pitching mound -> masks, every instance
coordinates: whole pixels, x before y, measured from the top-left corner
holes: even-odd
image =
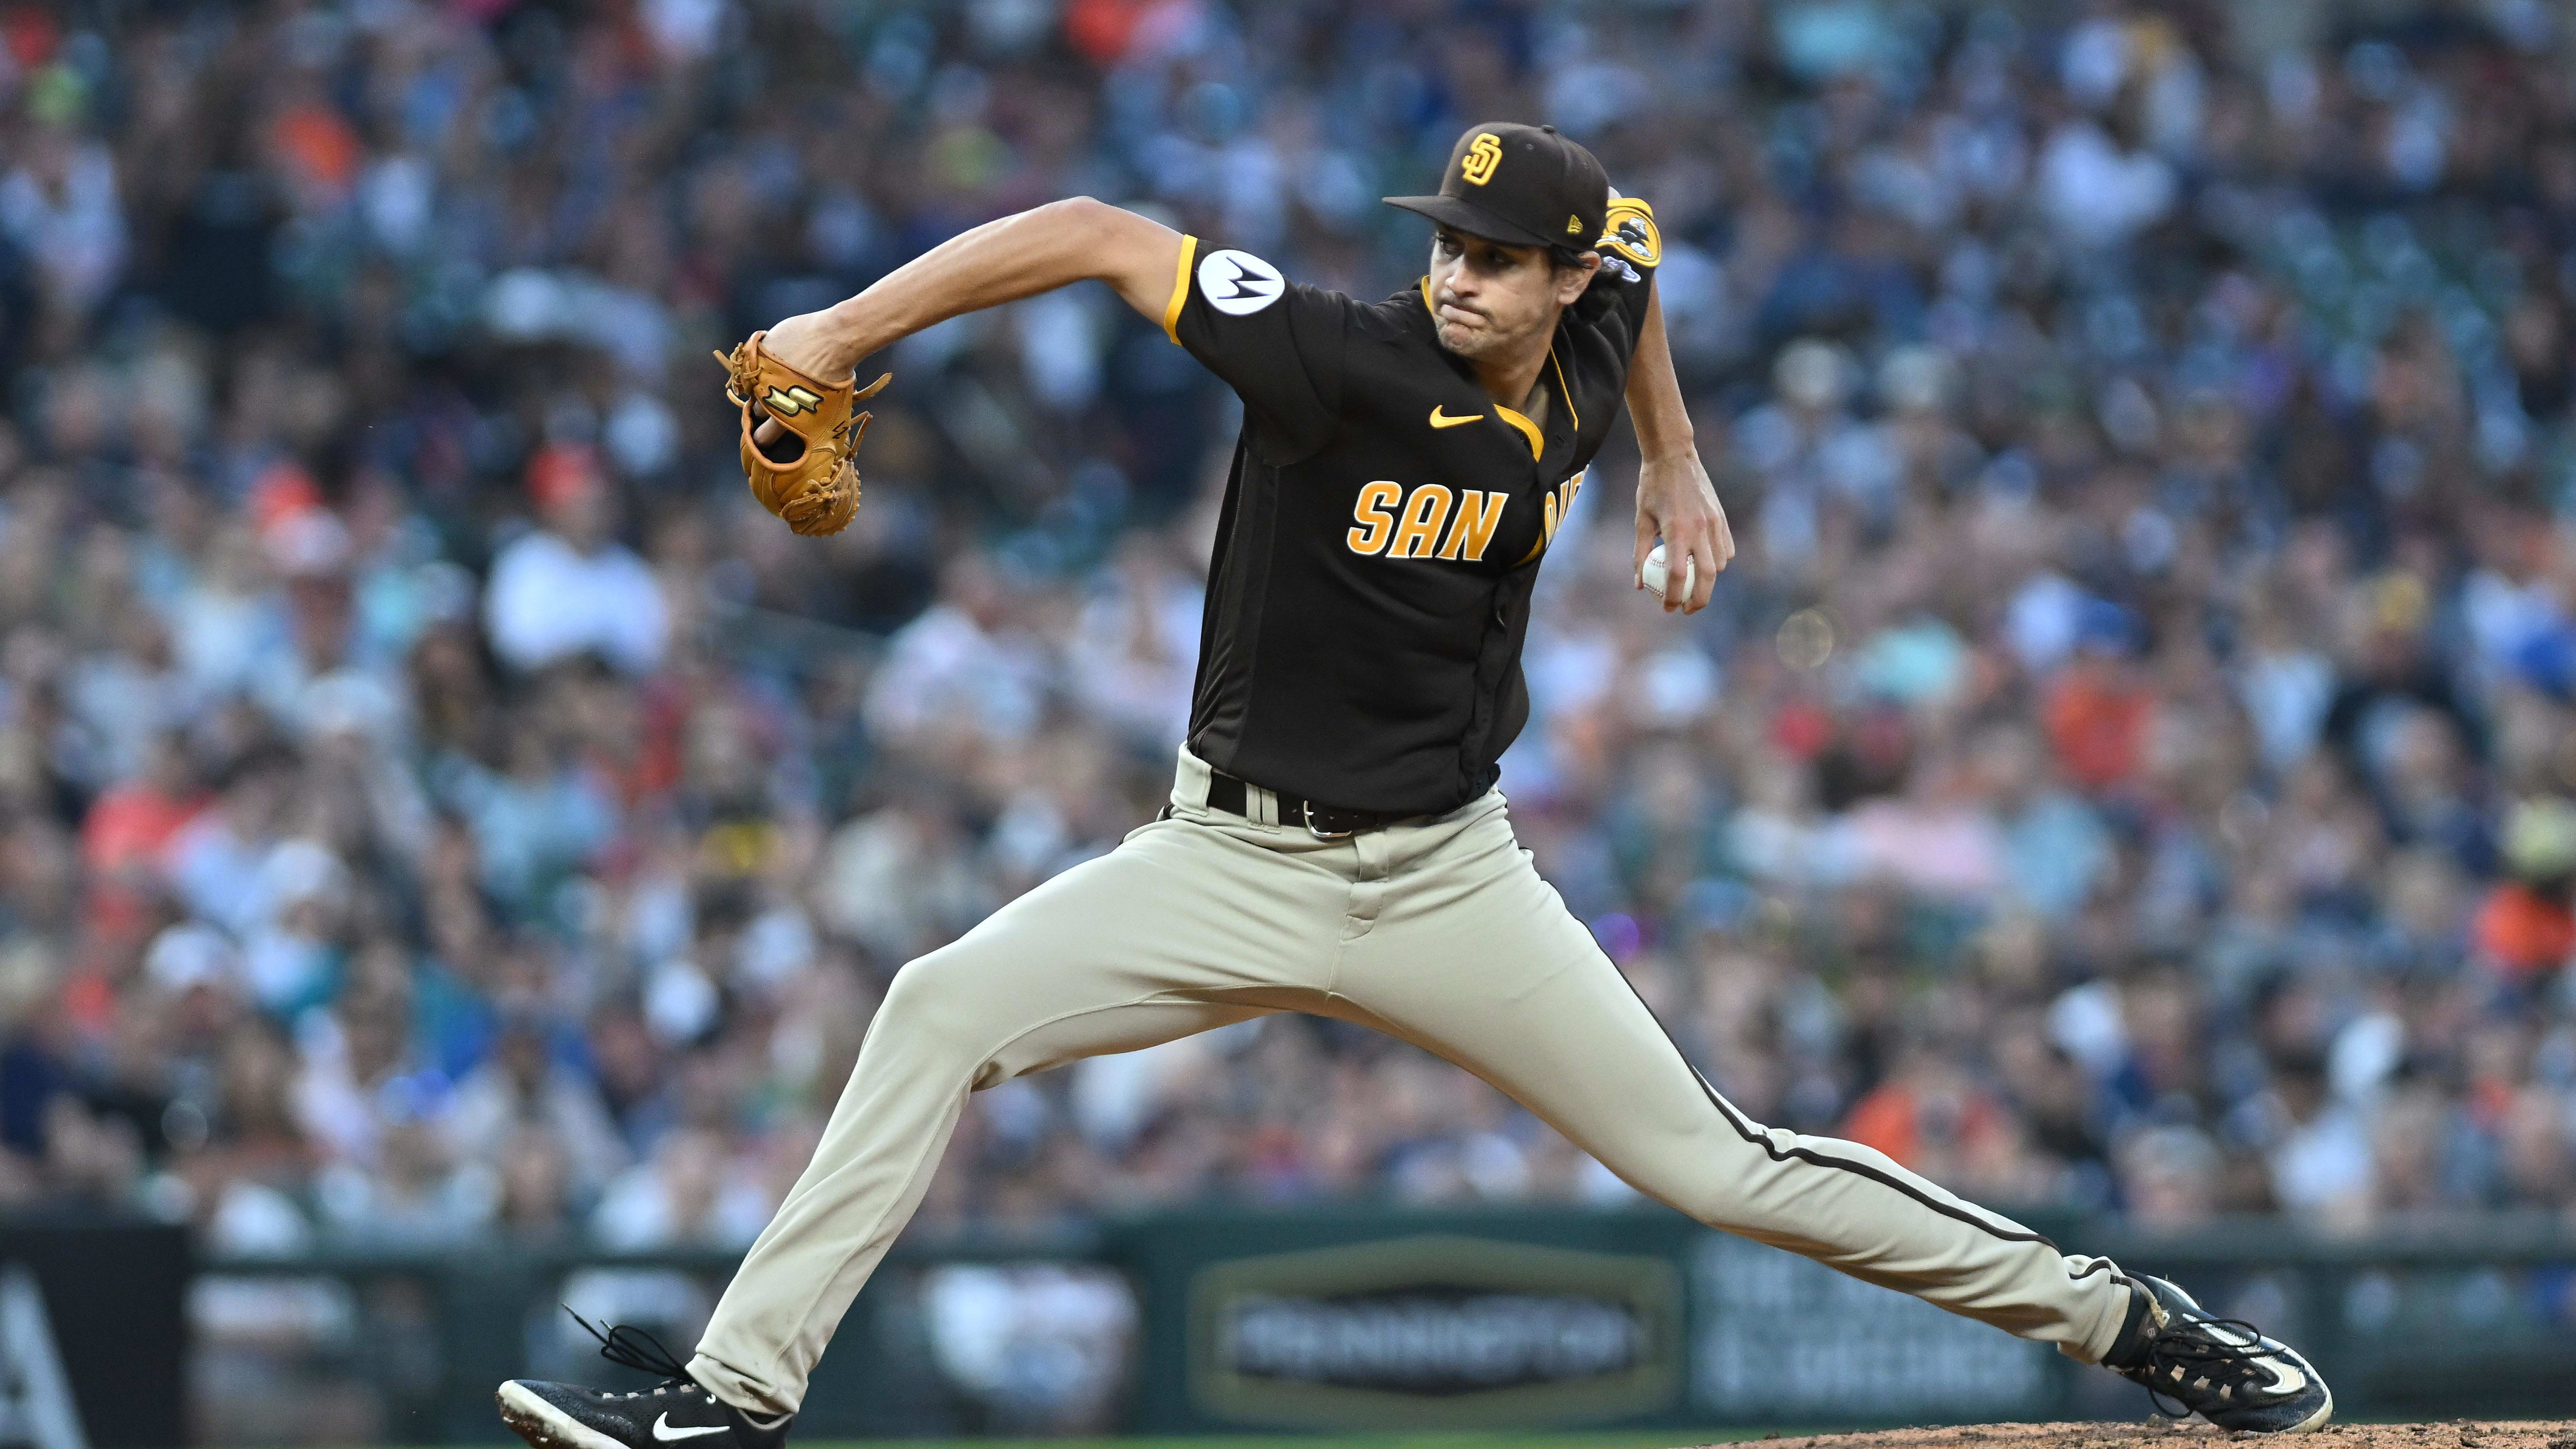
[[[1756,1441],[1765,1449],[1921,1449],[2196,1449],[2202,1445],[2262,1440],[2269,1436],[2233,1434],[2207,1426],[2154,1421],[2139,1423],[2024,1424],[1914,1429]],[[2331,1425],[2310,1435],[2278,1440],[2283,1449],[2500,1449],[2576,1449],[2576,1422],[2459,1420],[2436,1423]]]

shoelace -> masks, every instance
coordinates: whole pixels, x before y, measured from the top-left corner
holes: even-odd
[[[2247,1321],[2222,1318],[2184,1318],[2177,1315],[2174,1322],[2155,1334],[2134,1379],[2147,1389],[2156,1410],[2176,1419],[2187,1418],[2192,1411],[2186,1404],[2177,1414],[2166,1409],[2165,1375],[2156,1371],[2166,1366],[2200,1366],[2199,1386],[2207,1386],[2215,1374],[2228,1381],[2223,1387],[2250,1385],[2256,1380],[2257,1360],[2263,1354],[2260,1331]],[[2214,1331],[2222,1329],[2243,1332],[2245,1342],[2233,1342]]]
[[[659,1377],[663,1381],[648,1393],[663,1396],[676,1388],[691,1393],[713,1397],[688,1374],[686,1367],[650,1332],[630,1325],[613,1325],[604,1330],[565,1305],[565,1312],[600,1343],[600,1356],[614,1364]],[[638,1391],[621,1395],[626,1398],[644,1397],[648,1391]]]

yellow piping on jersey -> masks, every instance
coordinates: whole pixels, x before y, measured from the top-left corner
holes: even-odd
[[[1432,313],[1436,318],[1436,310],[1433,304],[1427,273],[1420,279],[1419,289],[1427,313]]]
[[[1540,430],[1529,418],[1514,410],[1495,404],[1495,412],[1501,420],[1519,430],[1526,438],[1532,450],[1534,462],[1542,455],[1542,436]]]
[[[1555,368],[1559,381],[1559,396],[1568,411],[1571,424],[1578,433],[1581,427],[1579,415],[1573,407],[1571,390],[1566,380],[1552,342],[1548,358]]]
[[[1178,346],[1177,323],[1186,301],[1191,266],[1198,243],[1196,236],[1184,234],[1179,252],[1173,288],[1163,318],[1164,330],[1173,344]]]

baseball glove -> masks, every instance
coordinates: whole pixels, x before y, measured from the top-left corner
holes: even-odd
[[[782,518],[798,535],[819,536],[840,532],[855,514],[861,495],[854,456],[872,414],[852,411],[857,402],[875,396],[892,378],[885,373],[864,389],[854,389],[855,377],[836,384],[823,382],[775,358],[762,346],[766,331],[754,333],[730,354],[714,354],[728,369],[727,396],[740,410],[740,455],[751,491],[772,514]],[[786,434],[764,449],[754,439],[762,415],[777,421]]]

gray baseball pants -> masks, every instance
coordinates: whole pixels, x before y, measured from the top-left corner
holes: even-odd
[[[722,1399],[755,1412],[793,1411],[834,1328],[919,1203],[971,1091],[1085,1057],[1134,1050],[1270,1012],[1299,1011],[1360,1023],[1440,1055],[1497,1087],[1647,1195],[1714,1227],[1777,1246],[2092,1362],[2103,1358],[2123,1325],[2130,1289],[2108,1259],[2066,1255],[2039,1234],[1957,1197],[1865,1146],[1755,1125],[1703,1080],[1517,843],[1498,791],[1441,816],[1331,841],[1279,821],[1269,792],[1248,789],[1250,819],[1208,808],[1209,767],[1183,751],[1170,817],[1139,827],[1114,851],[1055,877],[895,976],[813,1159],[724,1292],[689,1369]]]

